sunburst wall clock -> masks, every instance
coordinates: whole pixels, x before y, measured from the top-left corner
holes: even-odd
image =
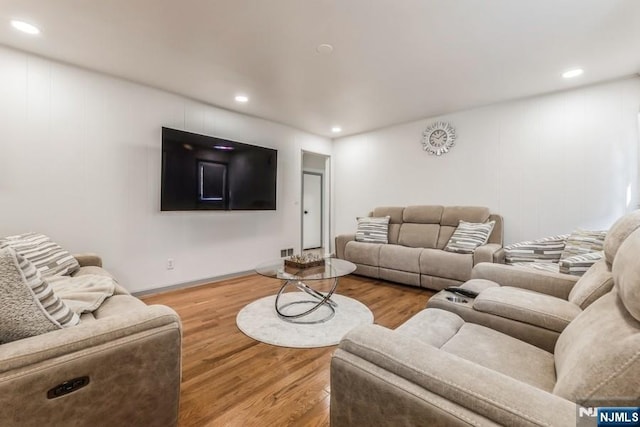
[[[436,122],[430,126],[424,131],[422,140],[423,150],[428,152],[430,154],[438,156],[448,152],[455,142],[456,136],[455,129],[449,123],[443,122]]]

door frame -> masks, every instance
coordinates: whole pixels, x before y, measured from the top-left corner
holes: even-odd
[[[302,239],[302,245],[301,247],[303,251],[305,250],[304,243],[304,180],[304,176],[307,175],[320,176],[320,244],[319,248],[324,248],[324,196],[325,198],[324,189],[324,173],[316,172],[304,171],[303,168],[302,175]],[[309,249],[315,249],[314,247]]]
[[[322,157],[324,160],[324,164],[322,178],[322,217],[321,246],[325,252],[322,254],[327,256],[332,253],[332,243],[330,233],[332,221],[332,214],[331,210],[332,198],[330,191],[332,187],[331,160],[331,155],[301,149],[300,156],[300,192],[299,213],[300,223],[299,227],[300,233],[299,241],[300,253],[302,252],[304,245],[303,239],[304,235],[302,215],[304,215],[303,197],[304,175],[305,172],[304,161],[305,154],[313,156]],[[306,172],[312,173],[320,169],[314,169]]]

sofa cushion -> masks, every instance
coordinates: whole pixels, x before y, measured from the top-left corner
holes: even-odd
[[[13,248],[16,252],[30,261],[38,270],[44,278],[56,275],[67,275],[72,273],[77,270],[80,266],[77,260],[68,252],[54,242],[46,235],[31,232],[19,235],[10,236],[0,239],[0,248],[7,247]]]
[[[445,247],[449,241],[451,237],[457,228],[458,227],[446,226],[441,226],[439,232],[438,240],[435,248],[444,250]]]
[[[525,342],[485,327],[471,323],[465,323],[451,339],[440,348],[445,351],[539,388],[549,392],[553,389],[555,382],[554,358],[552,354]]]
[[[423,206],[410,206],[406,207],[403,213],[403,222],[406,223],[435,224],[440,224],[441,219],[444,208],[443,206],[432,206],[427,205]]]
[[[566,238],[570,235],[567,234],[563,235],[552,236],[530,241],[525,241],[516,243],[504,247],[505,255],[505,264],[511,264],[525,262],[540,262],[555,263],[559,261],[565,246]]]
[[[640,227],[640,209],[633,212],[622,217],[615,222],[610,228],[605,239],[604,246],[605,257],[608,264],[612,264],[616,254],[620,246],[628,236]]]
[[[613,286],[613,277],[606,261],[602,259],[590,268],[576,283],[569,294],[568,300],[584,309],[596,300],[611,290]]]
[[[397,333],[412,337],[435,347],[440,348],[455,335],[465,322],[459,315],[440,309],[429,309],[420,311],[396,329]]]
[[[420,256],[422,252],[422,248],[412,248],[399,245],[385,245],[380,248],[379,263],[380,267],[403,271],[407,272],[420,273]]]
[[[461,254],[443,251],[438,249],[424,249],[421,254],[420,259],[420,270],[421,274],[451,279],[459,281],[464,281],[469,280],[473,266],[473,254]]]
[[[489,219],[490,213],[489,209],[485,207],[461,206],[450,206],[444,208],[440,225],[457,227],[461,219],[466,222],[483,223]]]
[[[472,254],[476,248],[486,243],[496,222],[492,221],[485,223],[469,223],[461,220],[456,230],[451,237],[444,250],[446,251],[459,253]]]
[[[565,247],[560,258],[561,260],[576,255],[580,255],[595,252],[602,251],[604,246],[604,242],[606,235],[606,231],[596,231],[577,229],[569,235],[565,243]]]
[[[618,293],[625,307],[628,311],[636,320],[640,321],[640,262],[638,262],[638,254],[640,254],[640,229],[636,229],[621,245],[616,255],[612,268],[612,272]]]
[[[435,248],[437,242],[440,226],[436,224],[427,224],[405,223],[401,225],[399,235],[398,244],[409,247],[416,248]]]
[[[553,393],[571,401],[587,406],[635,406],[638,398],[638,384],[637,380],[640,376],[640,361],[638,353],[640,346],[640,323],[630,315],[621,302],[621,298],[614,292],[610,292],[597,300],[583,311],[580,315],[569,324],[559,337],[554,351],[556,364],[557,380]],[[627,400],[632,396],[635,400]]]
[[[379,257],[380,249],[384,244],[367,243],[351,241],[345,245],[345,259],[354,263],[378,267],[379,265]]]
[[[74,326],[79,323],[79,319],[53,291],[47,282],[43,280],[40,274],[33,264],[10,248],[0,249],[0,342],[7,342],[38,335],[66,327]]]
[[[390,218],[388,215],[384,217],[363,217],[357,218],[358,225],[355,235],[355,240],[359,242],[377,243],[388,244],[388,226]]]
[[[373,210],[372,217],[382,217],[389,216],[390,218],[389,224],[401,224],[403,221],[403,217],[404,207],[378,207]]]

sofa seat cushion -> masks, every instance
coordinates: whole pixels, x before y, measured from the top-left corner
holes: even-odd
[[[440,348],[449,353],[453,354],[551,393],[556,381],[554,358],[553,354],[525,342],[485,327],[471,323],[466,323],[459,328],[456,334]]]
[[[577,305],[565,300],[544,294],[513,287],[503,286],[485,289],[475,299],[473,305],[474,310],[492,314],[558,332],[562,332],[566,327],[582,310]]]
[[[354,263],[378,267],[379,265],[379,258],[380,250],[383,244],[369,243],[350,241],[345,245],[345,259]]]
[[[424,249],[421,254],[420,259],[420,270],[421,274],[451,279],[459,281],[464,281],[469,280],[473,266],[473,254],[461,254],[435,249]]]
[[[380,248],[379,263],[380,267],[414,273],[420,273],[420,256],[422,252],[422,248],[411,248],[399,245],[384,245]]]
[[[464,324],[466,322],[459,316],[451,312],[435,308],[422,310],[396,329],[396,331],[403,334],[419,340],[435,347],[440,348],[453,337]]]

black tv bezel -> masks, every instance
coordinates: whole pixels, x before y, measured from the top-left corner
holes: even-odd
[[[160,212],[196,212],[200,211],[207,212],[212,212],[271,211],[277,211],[278,195],[277,187],[278,179],[278,150],[276,149],[218,137],[217,136],[207,135],[197,133],[164,126],[162,127],[161,148],[161,171],[160,194]],[[165,132],[174,133],[174,135],[180,134],[192,139],[189,143],[193,143],[192,141],[206,141],[208,145],[217,143],[222,144],[230,144],[234,146],[246,147],[252,149],[258,149],[271,151],[275,157],[275,177],[273,185],[273,191],[274,197],[273,204],[273,208],[246,208],[226,209],[207,207],[204,206],[195,208],[165,208],[164,188],[165,172]],[[205,145],[203,142],[195,145]]]

